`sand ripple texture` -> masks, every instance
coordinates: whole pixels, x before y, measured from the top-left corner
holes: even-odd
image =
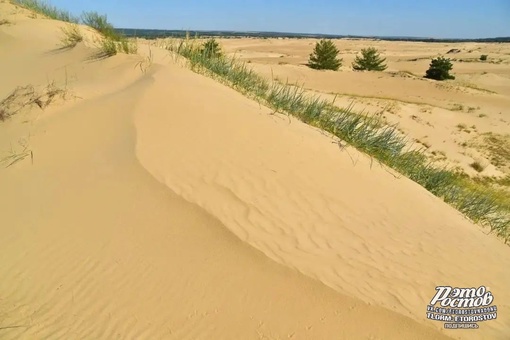
[[[270,258],[319,280],[338,291],[387,308],[440,328],[443,324],[425,319],[427,306],[439,285],[466,287],[489,286],[494,296],[501,316],[510,313],[510,273],[506,270],[510,265],[510,248],[490,235],[484,234],[479,227],[465,219],[461,214],[413,182],[392,173],[373,160],[351,148],[342,148],[331,139],[315,129],[283,116],[271,115],[272,111],[211,80],[174,67],[154,75],[155,86],[145,94],[136,116],[137,140],[137,153],[142,165],[159,180],[188,201],[198,205],[217,218],[242,240],[260,250]],[[480,332],[461,333],[465,338],[504,338],[503,334],[510,334],[510,320],[501,317],[495,321],[484,323]]]

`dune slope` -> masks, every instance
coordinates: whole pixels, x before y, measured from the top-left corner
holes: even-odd
[[[443,324],[425,319],[426,309],[438,285],[465,287],[491,286],[502,316],[510,309],[510,273],[502,269],[510,266],[510,248],[491,235],[487,235],[476,225],[465,219],[461,214],[415,183],[392,173],[350,147],[340,147],[329,137],[299,122],[271,114],[270,110],[248,100],[233,90],[206,78],[170,65],[154,74],[155,86],[145,93],[137,110],[136,123],[138,136],[137,151],[142,164],[158,179],[187,200],[200,206],[217,218],[240,238],[275,260],[321,281],[338,291],[401,313],[423,323],[441,328]],[[482,325],[480,330],[454,333],[465,338],[502,338],[510,332],[509,321],[501,318]]]
[[[63,98],[41,111],[37,106],[27,107],[0,124],[0,151],[27,152],[27,156],[12,164],[2,163],[0,170],[0,215],[3,219],[0,228],[0,339],[110,339],[114,338],[181,339],[323,339],[334,338],[357,339],[445,339],[445,335],[402,315],[339,293],[320,282],[273,261],[234,235],[216,218],[197,205],[191,204],[154,179],[140,164],[135,151],[136,144],[143,160],[154,153],[154,149],[137,140],[137,133],[145,138],[144,129],[154,122],[143,120],[153,118],[149,93],[165,95],[157,99],[161,106],[158,115],[175,113],[182,108],[179,103],[168,103],[165,86],[184,77],[187,85],[202,86],[204,79],[176,66],[156,66],[145,76],[135,68],[137,57],[117,56],[109,60],[91,61],[87,58],[94,52],[83,45],[50,58],[44,53],[54,49],[59,24],[44,20],[20,23],[25,29],[1,28],[0,38],[12,43],[9,53],[0,54],[0,73],[4,75],[0,92],[3,98],[18,85],[31,84],[38,90],[46,85],[41,78],[44,72],[50,80],[62,77],[61,69],[66,69],[73,80],[69,85],[73,98]],[[185,153],[187,139],[158,152],[176,150]],[[39,40],[30,41],[30,29],[38,30]],[[135,113],[139,124],[136,131],[132,121]],[[246,108],[254,107],[252,102],[243,99]],[[26,147],[21,151],[16,148],[19,141]],[[230,198],[224,201],[226,208],[232,203]],[[233,142],[242,144],[245,138],[239,138]],[[227,109],[231,103],[220,101]]]

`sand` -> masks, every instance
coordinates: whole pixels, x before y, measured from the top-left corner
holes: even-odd
[[[5,98],[18,86],[33,85],[33,94],[43,93],[50,83],[62,90],[44,110],[35,105],[27,106],[0,124],[0,217],[0,293],[0,337],[4,339],[114,338],[195,339],[504,339],[510,331],[507,315],[510,310],[510,274],[503,270],[510,265],[510,248],[411,181],[397,176],[350,147],[340,148],[331,137],[297,121],[271,114],[271,110],[208,78],[193,73],[165,51],[150,47],[155,59],[145,74],[137,66],[149,49],[141,43],[139,55],[119,55],[103,60],[90,59],[96,53],[93,34],[72,50],[57,50],[60,23],[25,14],[6,3],[0,3],[0,10],[12,23],[0,26],[0,98]],[[438,285],[491,287],[500,318],[480,324],[479,330],[445,331],[440,322],[425,319],[426,307]]]
[[[251,63],[252,68],[266,77],[303,86],[313,94],[332,100],[336,97],[336,103],[342,108],[354,103],[354,110],[376,113],[383,112],[382,116],[391,124],[398,123],[400,130],[421,146],[427,149],[427,154],[443,165],[459,168],[470,176],[503,177],[510,173],[510,156],[500,157],[489,151],[485,139],[492,136],[501,141],[503,149],[510,147],[510,43],[448,43],[394,42],[356,39],[335,41],[344,62],[340,72],[326,71],[316,72],[305,65],[316,41],[309,39],[221,39],[221,43],[227,53]],[[352,70],[351,64],[362,48],[376,47],[387,61],[388,69],[384,72],[360,72]],[[453,73],[457,78],[453,81],[441,83],[423,78],[431,59],[439,55],[447,56],[453,60]],[[483,164],[484,170],[479,172],[470,166],[475,161]],[[488,55],[488,61],[483,62],[479,59],[482,54]],[[446,54],[452,49],[458,49],[460,53]]]

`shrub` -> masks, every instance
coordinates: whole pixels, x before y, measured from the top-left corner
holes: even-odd
[[[429,69],[426,72],[425,78],[437,80],[455,79],[455,77],[449,74],[453,67],[452,63],[451,63],[450,59],[441,56],[434,59],[432,59]]]
[[[207,58],[217,58],[221,56],[222,54],[221,49],[217,41],[213,38],[211,38],[204,43],[201,50],[203,55]]]
[[[79,42],[83,41],[83,37],[77,25],[73,24],[69,24],[64,27],[61,27],[61,29],[62,35],[60,39],[61,43],[64,48],[72,48],[76,46]]]
[[[476,161],[470,164],[470,165],[472,168],[478,172],[482,172],[485,168],[479,161]]]
[[[356,70],[381,71],[384,71],[387,67],[385,63],[386,59],[385,58],[381,58],[379,53],[376,48],[371,47],[361,50],[362,57],[356,56],[355,60],[352,64],[353,69]]]
[[[486,61],[488,59],[488,55],[481,55],[480,58],[481,61]]]
[[[324,69],[337,71],[342,64],[342,59],[337,58],[339,51],[331,40],[323,39],[317,42],[313,51],[310,55],[308,64],[309,68],[321,70]]]

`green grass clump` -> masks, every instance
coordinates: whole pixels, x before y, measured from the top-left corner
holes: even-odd
[[[117,49],[121,52],[127,54],[136,54],[138,50],[138,49],[137,45],[135,41],[130,41],[124,38],[119,43],[118,41]]]
[[[117,43],[113,40],[108,38],[104,38],[101,42],[100,49],[100,56],[103,57],[109,57],[113,56],[117,54]]]
[[[81,22],[86,25],[94,29],[100,33],[106,38],[116,41],[120,41],[123,37],[117,32],[112,24],[108,22],[106,15],[101,15],[96,12],[84,12],[81,16]]]
[[[61,28],[61,31],[62,35],[60,39],[62,47],[65,48],[72,48],[76,46],[79,42],[83,41],[83,37],[77,25],[75,24],[69,24],[64,27]]]
[[[23,7],[44,15],[52,19],[64,21],[74,24],[82,23],[94,29],[103,36],[100,47],[99,57],[108,57],[120,53],[133,54],[137,53],[137,47],[136,42],[130,41],[122,34],[116,31],[113,25],[109,23],[106,15],[102,15],[96,12],[84,12],[79,18],[72,15],[67,11],[61,10],[45,2],[38,0],[14,0],[15,3]],[[77,26],[73,25],[62,29],[63,36],[61,38],[62,47],[67,48],[71,48],[84,39]]]
[[[211,38],[204,43],[202,47],[202,52],[206,57],[211,58],[217,58],[222,56],[222,52],[220,47],[217,41],[213,38]]]
[[[101,58],[107,58],[115,55],[119,53],[132,54],[137,54],[137,46],[136,42],[128,41],[126,38],[120,41],[116,41],[111,38],[106,37],[101,41],[100,50],[98,57]]]
[[[82,23],[94,29],[102,35],[103,37],[100,48],[100,57],[110,57],[118,53],[133,54],[137,54],[137,46],[136,42],[130,41],[123,35],[117,32],[112,24],[108,22],[106,15],[101,15],[96,12],[86,12],[82,14],[81,19]]]
[[[364,115],[354,112],[351,107],[342,109],[335,106],[332,102],[326,101],[317,96],[313,97],[306,94],[304,89],[296,85],[274,81],[270,82],[253,72],[245,63],[235,59],[222,56],[215,58],[206,57],[194,39],[183,39],[179,43],[170,45],[168,49],[186,58],[191,69],[214,78],[238,90],[248,96],[257,99],[278,112],[292,115],[309,124],[320,128],[334,135],[392,168],[416,182],[460,211],[476,223],[490,226],[491,230],[506,241],[510,240],[510,204],[500,199],[495,190],[477,183],[454,171],[444,168],[438,168],[430,162],[421,149],[410,149],[408,138],[399,133],[396,126],[382,125],[377,115]]]
[[[13,3],[25,8],[46,16],[51,19],[63,21],[73,23],[79,23],[79,18],[72,15],[69,11],[61,10],[54,6],[43,1],[37,0],[13,0]]]

